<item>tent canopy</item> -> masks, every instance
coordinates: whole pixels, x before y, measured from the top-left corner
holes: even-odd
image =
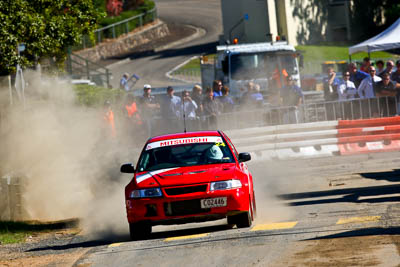
[[[368,53],[378,51],[385,51],[395,49],[400,49],[400,17],[397,21],[384,31],[377,35],[363,42],[353,46],[349,48],[349,55],[359,52],[366,52]]]

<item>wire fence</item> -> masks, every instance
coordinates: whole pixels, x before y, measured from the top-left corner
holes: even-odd
[[[357,99],[351,100],[322,102],[305,104],[298,106],[273,106],[269,104],[259,105],[247,105],[243,106],[237,105],[233,111],[229,113],[223,113],[216,115],[203,115],[185,122],[187,131],[207,130],[216,130],[214,129],[227,130],[240,129],[254,127],[272,126],[276,125],[341,120],[351,120],[397,116],[400,112],[399,102],[397,97],[379,97],[381,98]],[[175,119],[165,119],[161,115],[157,115],[147,120],[145,125],[148,137],[161,134],[172,133],[183,131],[183,120]]]
[[[107,26],[94,31],[94,39],[92,39],[87,35],[82,36],[82,40],[80,44],[72,48],[73,51],[80,50],[87,48],[93,47],[98,44],[108,39],[113,39],[117,38],[122,35],[127,34],[136,28],[141,27],[146,24],[155,21],[158,17],[156,8],[149,11],[129,18]]]

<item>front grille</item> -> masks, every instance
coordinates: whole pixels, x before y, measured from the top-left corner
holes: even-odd
[[[200,192],[206,192],[207,188],[207,184],[203,184],[205,185],[187,186],[183,187],[167,188],[165,189],[165,193],[168,195],[172,196],[186,194]]]
[[[164,203],[164,211],[166,216],[176,216],[189,215],[201,213],[208,212],[211,210],[209,209],[202,209],[201,206],[200,199],[197,199],[193,200],[187,200],[183,201],[171,202]]]

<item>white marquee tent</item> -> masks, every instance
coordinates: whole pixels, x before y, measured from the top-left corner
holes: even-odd
[[[353,46],[349,48],[349,55],[359,52],[366,52],[368,53],[378,51],[385,51],[395,49],[400,49],[400,17],[397,21],[384,31],[377,35],[363,42]]]

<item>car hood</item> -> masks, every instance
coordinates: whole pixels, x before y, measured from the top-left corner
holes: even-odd
[[[202,183],[206,183],[212,181],[230,180],[230,179],[234,178],[235,172],[235,163],[230,163],[228,164],[222,164],[204,165],[193,167],[182,167],[166,169],[141,173],[136,176],[136,180],[137,184],[141,187],[145,187],[150,186],[154,187],[155,183],[156,183],[162,187],[195,184]]]

